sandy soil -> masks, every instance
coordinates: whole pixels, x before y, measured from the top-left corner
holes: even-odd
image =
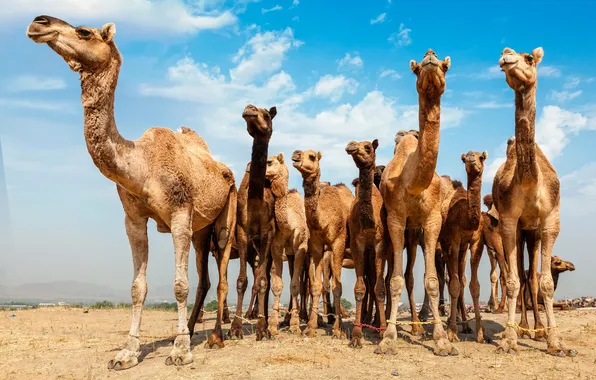
[[[392,372],[397,371],[401,378],[514,379],[596,379],[596,310],[561,311],[556,314],[561,334],[568,346],[579,350],[576,358],[556,358],[545,354],[546,344],[527,339],[520,340],[520,355],[495,355],[495,345],[474,343],[472,335],[460,335],[461,342],[456,344],[461,354],[456,357],[435,357],[430,350],[433,345],[430,336],[414,342],[405,331],[399,341],[400,351],[397,356],[377,356],[373,352],[377,334],[365,329],[367,344],[360,350],[349,349],[346,341],[332,340],[323,329],[317,338],[309,339],[295,336],[282,332],[274,341],[256,342],[250,324],[245,324],[246,335],[243,341],[225,341],[226,347],[220,350],[207,350],[202,346],[206,335],[201,328],[192,339],[194,363],[180,368],[165,366],[165,360],[170,350],[176,326],[176,314],[172,312],[144,311],[141,339],[143,346],[142,362],[132,369],[116,372],[107,370],[107,363],[125,341],[130,321],[130,310],[91,310],[86,314],[80,309],[53,308],[22,311],[7,311],[0,313],[0,379],[96,379],[100,378],[147,379],[179,378],[214,379],[278,379],[291,377],[305,379],[379,379],[394,378]],[[505,319],[504,315],[482,314],[490,336],[498,339],[502,331]],[[215,323],[208,319],[204,326],[208,329]],[[351,323],[344,321],[344,327],[351,329]]]

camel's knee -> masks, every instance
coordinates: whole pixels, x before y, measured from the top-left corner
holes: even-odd
[[[248,283],[248,280],[245,278],[238,278],[237,281],[237,289],[238,291],[243,293],[246,291]]]
[[[334,298],[335,297],[340,297],[342,294],[342,284],[339,280],[335,280],[333,284],[333,290],[332,290]]]
[[[222,227],[219,231],[217,236],[217,240],[219,249],[223,250],[226,246],[228,243],[230,235],[229,231],[227,227]]]
[[[470,292],[473,298],[479,297],[480,293],[480,287],[478,282],[476,281],[472,281],[470,285]]]
[[[281,278],[273,277],[271,281],[271,289],[274,295],[276,295],[276,296],[281,294],[283,287],[283,281]]]
[[[507,296],[510,298],[516,298],[518,294],[520,287],[520,283],[519,279],[517,279],[509,278],[506,283],[507,292]]]
[[[320,295],[322,290],[322,286],[320,282],[312,282],[310,285],[311,290],[311,294],[315,295],[316,296]]]
[[[131,293],[133,304],[139,304],[144,302],[147,294],[147,284],[145,278],[136,278],[131,288]]]
[[[298,296],[300,292],[301,288],[299,281],[291,281],[290,287],[290,291],[292,296]]]
[[[402,291],[404,284],[404,277],[402,276],[395,276],[390,279],[390,284],[391,297],[396,296]]]
[[[429,296],[430,297],[438,297],[439,293],[439,282],[437,276],[425,276],[424,282],[425,286],[425,289]]]
[[[498,279],[499,281],[499,277],[496,272],[497,271],[492,271],[490,275],[490,280],[492,284],[497,283]]]
[[[220,294],[222,293],[227,295],[228,291],[228,286],[227,281],[222,281],[220,282],[219,282],[217,290],[218,290],[218,294]]]
[[[461,283],[457,277],[454,277],[449,283],[449,292],[451,297],[455,297],[458,295],[459,295]]]
[[[355,285],[354,289],[355,297],[356,301],[362,301],[364,298],[366,291],[366,287],[364,281],[361,280],[363,279],[358,279]]]
[[[188,281],[184,279],[177,279],[174,283],[174,291],[176,299],[178,302],[182,302],[186,301],[188,294]]]
[[[541,276],[539,287],[540,287],[540,290],[546,298],[547,297],[552,298],[554,294],[554,283],[552,279],[550,278],[546,278],[546,276]]]
[[[375,285],[374,292],[377,299],[382,299],[384,300],[386,296],[385,285],[383,281],[377,281],[377,282]]]
[[[258,282],[257,280],[258,288],[258,292],[262,294],[265,294],[267,290],[268,281],[267,280],[265,277],[259,277]]]

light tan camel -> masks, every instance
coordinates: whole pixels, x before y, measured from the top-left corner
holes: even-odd
[[[540,47],[529,53],[518,53],[508,47],[504,49],[499,60],[499,65],[505,73],[506,81],[515,92],[515,139],[510,142],[510,148],[505,161],[498,170],[494,179],[492,192],[496,208],[499,214],[499,226],[509,266],[507,287],[508,319],[506,329],[496,352],[503,353],[514,353],[518,351],[515,321],[515,306],[520,287],[520,275],[518,267],[518,259],[523,257],[523,247],[526,242],[530,264],[530,287],[533,303],[537,305],[538,285],[543,293],[547,318],[547,353],[558,356],[575,356],[577,351],[566,348],[559,337],[553,310],[554,283],[552,278],[551,265],[552,249],[560,230],[560,184],[556,171],[535,142],[535,131],[537,72],[537,66],[542,60],[544,53]],[[541,250],[541,275],[539,285],[537,274],[539,242]],[[535,329],[543,328],[539,317],[539,313],[535,313]],[[544,338],[544,331],[536,332],[536,339]]]
[[[470,151],[460,157],[465,165],[467,176],[467,191],[462,185],[457,189],[451,200],[446,220],[441,229],[439,240],[446,254],[449,277],[449,290],[451,306],[448,327],[448,336],[451,341],[459,341],[457,323],[458,306],[461,308],[463,326],[463,332],[468,332],[467,319],[467,313],[464,307],[464,289],[466,284],[465,273],[466,256],[474,233],[479,229],[481,214],[481,196],[482,176],[484,168],[484,163],[488,155],[486,151],[482,153]],[[474,299],[476,319],[477,342],[484,342],[485,334],[478,305],[478,298],[480,287],[476,276],[470,284],[470,291]]]
[[[116,30],[114,23],[105,24],[101,29],[82,26],[74,27],[59,19],[48,16],[37,16],[27,28],[27,36],[37,43],[45,43],[66,61],[72,70],[80,74],[84,115],[84,135],[91,158],[102,174],[115,183],[124,209],[126,230],[131,246],[134,268],[134,278],[131,292],[133,304],[132,322],[126,344],[107,365],[111,369],[125,369],[136,365],[141,351],[139,338],[142,310],[147,291],[146,272],[148,257],[147,223],[149,218],[156,221],[159,232],[172,232],[175,254],[175,272],[174,291],[178,305],[178,323],[177,336],[166,364],[182,365],[192,362],[186,307],[188,291],[188,257],[191,240],[197,252],[197,261],[205,262],[209,252],[209,240],[214,224],[220,249],[217,323],[207,343],[208,347],[223,346],[221,327],[223,304],[227,294],[227,269],[231,246],[230,234],[234,231],[236,219],[236,190],[232,172],[213,158],[204,140],[191,130],[184,127],[177,133],[167,128],[150,128],[136,141],[125,140],[118,132],[114,116],[114,99],[122,58],[113,40]]]
[[[356,273],[356,281],[354,291],[356,303],[355,319],[350,347],[361,348],[363,343],[361,321],[363,302],[366,291],[365,276],[366,264],[374,257],[376,278],[368,280],[369,287],[374,288],[378,315],[384,316],[384,310],[385,288],[383,276],[386,258],[386,244],[385,231],[382,218],[383,199],[380,192],[374,185],[374,177],[376,154],[376,150],[378,146],[378,139],[371,142],[367,141],[360,142],[350,141],[345,148],[346,152],[351,155],[359,171],[358,185],[356,195],[351,207],[349,218],[349,227],[351,239],[350,246]],[[383,331],[386,327],[385,318],[381,318],[380,326]]]
[[[301,278],[304,270],[305,258],[308,248],[309,232],[306,220],[304,201],[296,189],[288,190],[289,172],[282,153],[275,156],[269,157],[267,161],[266,177],[270,183],[272,193],[275,200],[275,222],[276,228],[275,235],[271,250],[274,270],[271,275],[271,289],[274,295],[273,311],[269,319],[269,330],[273,336],[278,334],[280,297],[283,288],[282,273],[284,248],[286,257],[293,256],[293,275],[291,281],[292,308],[291,309],[290,332],[300,333],[298,297],[301,287]]]
[[[270,189],[266,188],[266,172],[268,149],[268,145],[273,131],[272,122],[277,113],[276,106],[268,110],[249,104],[245,108],[242,114],[247,126],[247,130],[253,141],[247,200],[247,217],[248,225],[247,246],[255,248],[259,259],[256,274],[255,282],[258,292],[258,320],[256,326],[256,340],[268,339],[271,335],[267,327],[268,307],[268,300],[270,285],[270,273],[272,264],[271,255],[271,248],[275,232],[274,199]],[[240,302],[237,307],[237,313],[241,313],[241,306]],[[240,275],[246,277],[246,265],[244,265],[244,273]],[[247,259],[240,257],[241,262]],[[238,321],[237,326],[242,322]]]
[[[381,182],[381,191],[387,212],[387,225],[393,248],[393,268],[390,281],[391,309],[388,327],[375,353],[396,353],[394,344],[397,338],[396,320],[399,299],[404,285],[403,268],[403,258],[404,238],[407,230],[413,231],[407,236],[411,241],[418,242],[416,231],[420,228],[424,229],[425,287],[429,295],[431,308],[435,323],[433,336],[436,344],[435,355],[457,355],[458,353],[449,340],[440,322],[438,306],[438,281],[435,264],[435,250],[441,226],[441,181],[435,170],[438,156],[440,128],[440,99],[445,89],[445,75],[451,64],[450,57],[440,61],[434,52],[429,49],[420,63],[410,62],[411,71],[417,76],[417,89],[419,96],[419,138],[407,133],[397,142],[393,157],[384,170]]]
[[[320,161],[323,153],[310,150],[305,151],[295,150],[292,156],[293,166],[302,174],[305,198],[306,217],[310,232],[309,250],[314,268],[309,271],[310,287],[312,298],[311,314],[306,328],[303,333],[309,336],[314,336],[318,323],[318,306],[321,293],[322,262],[325,245],[331,248],[332,254],[332,290],[334,298],[334,308],[335,316],[333,326],[333,338],[340,338],[345,337],[340,313],[341,309],[340,302],[342,291],[341,272],[347,236],[347,222],[350,206],[353,199],[352,193],[345,185],[325,186],[319,186],[320,174]]]

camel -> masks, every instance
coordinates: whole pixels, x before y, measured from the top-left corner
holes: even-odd
[[[322,260],[325,246],[329,247],[333,253],[332,258],[332,281],[335,317],[333,321],[333,338],[345,338],[340,312],[341,308],[340,302],[342,291],[341,272],[347,236],[347,223],[350,205],[354,197],[349,189],[343,184],[332,186],[320,186],[320,161],[323,153],[310,150],[303,151],[295,150],[292,155],[293,166],[302,174],[305,199],[305,206],[307,221],[310,233],[309,250],[314,268],[309,271],[310,287],[312,303],[309,321],[303,333],[310,337],[315,336],[318,323],[318,305],[321,293]]]
[[[265,178],[268,154],[268,145],[273,131],[272,122],[277,113],[276,106],[272,107],[268,110],[248,104],[243,111],[242,116],[246,123],[248,133],[253,139],[251,162],[248,185],[247,206],[247,246],[254,247],[259,258],[255,280],[255,286],[258,291],[258,320],[256,326],[256,340],[260,341],[271,337],[267,327],[268,307],[268,297],[270,285],[269,280],[272,263],[271,258],[271,247],[275,232],[274,199],[270,189],[266,188]],[[239,317],[242,305],[238,302],[237,319],[236,326],[241,327],[241,321]],[[240,267],[245,271],[238,276],[244,280],[246,276],[246,265]],[[241,263],[247,259],[240,256]]]
[[[381,181],[381,191],[387,214],[387,226],[393,248],[391,277],[390,282],[391,308],[389,321],[382,340],[374,352],[395,354],[394,342],[397,338],[396,322],[399,299],[404,285],[403,266],[404,239],[407,230],[409,242],[417,242],[419,228],[424,229],[425,288],[428,293],[432,312],[435,322],[433,335],[436,346],[434,353],[442,356],[459,354],[456,349],[449,340],[440,322],[438,306],[438,281],[434,258],[436,246],[442,221],[441,212],[441,179],[435,172],[438,154],[440,129],[440,99],[445,89],[445,75],[451,64],[449,56],[440,61],[433,50],[429,48],[421,62],[411,61],[410,68],[417,78],[417,91],[419,95],[419,137],[405,133],[396,143],[393,157],[384,170]]]
[[[453,342],[459,342],[457,325],[458,306],[461,310],[463,327],[463,332],[468,332],[467,319],[467,313],[464,307],[463,296],[466,282],[465,273],[466,256],[468,248],[475,250],[475,246],[471,246],[472,235],[479,229],[481,214],[481,196],[482,176],[484,168],[484,163],[488,155],[486,151],[482,153],[470,151],[460,156],[465,165],[467,176],[467,191],[462,185],[457,189],[451,200],[446,220],[441,228],[439,241],[446,254],[449,277],[449,290],[451,305],[448,327],[448,337]],[[477,342],[485,342],[485,333],[480,315],[478,300],[480,288],[476,275],[470,283],[470,289],[474,302],[476,318],[476,324]]]
[[[273,261],[274,270],[271,276],[271,288],[274,295],[273,310],[269,320],[269,330],[272,335],[278,334],[280,296],[283,289],[282,272],[284,247],[286,247],[285,254],[288,258],[293,255],[293,275],[291,279],[291,293],[292,299],[290,327],[290,333],[300,333],[298,310],[298,297],[301,287],[301,278],[304,271],[305,258],[307,253],[309,234],[306,218],[304,202],[296,189],[288,190],[289,172],[282,153],[275,156],[269,157],[267,161],[266,176],[270,183],[272,193],[275,200],[275,220],[276,230],[271,250]]]
[[[350,246],[357,278],[354,290],[356,305],[355,319],[350,347],[361,348],[363,339],[361,321],[363,301],[367,290],[364,279],[366,265],[374,256],[375,270],[375,277],[368,280],[369,289],[374,288],[375,299],[377,308],[377,316],[385,315],[384,309],[385,289],[383,278],[386,256],[386,242],[383,221],[381,217],[383,202],[380,191],[374,185],[375,160],[376,156],[375,152],[378,146],[378,139],[371,142],[367,141],[360,142],[350,141],[345,148],[346,152],[351,156],[359,170],[358,186],[354,200],[351,207],[349,218],[349,227],[351,239]],[[380,328],[384,330],[386,326],[385,318],[380,319]]]
[[[36,43],[45,43],[68,63],[69,67],[80,74],[84,115],[84,135],[89,153],[95,165],[104,176],[115,183],[125,214],[125,226],[133,257],[134,278],[131,290],[133,308],[132,323],[125,346],[108,364],[109,369],[125,369],[137,365],[140,353],[140,330],[142,310],[147,291],[146,274],[148,259],[147,223],[149,218],[155,220],[159,232],[171,232],[175,251],[175,272],[174,291],[178,306],[178,320],[177,335],[170,353],[166,360],[166,365],[184,365],[192,362],[189,331],[187,326],[188,258],[191,240],[197,253],[197,266],[206,265],[210,237],[214,226],[220,251],[217,323],[207,343],[208,347],[223,347],[221,326],[224,300],[227,294],[227,269],[231,246],[230,232],[235,230],[236,216],[236,191],[233,174],[227,167],[213,158],[205,141],[191,129],[183,127],[177,132],[164,128],[150,128],[136,141],[127,140],[118,133],[114,116],[114,99],[122,58],[114,40],[116,25],[109,22],[99,29],[84,26],[74,27],[62,20],[44,15],[34,18],[27,30],[27,36]]]
[[[551,269],[552,249],[560,230],[560,184],[556,171],[535,141],[536,88],[537,84],[537,65],[543,60],[544,52],[540,46],[530,53],[518,53],[507,47],[502,52],[499,62],[500,67],[505,73],[506,82],[515,93],[515,137],[509,140],[510,147],[505,161],[498,170],[494,178],[492,192],[495,206],[499,216],[499,226],[509,266],[507,286],[508,318],[507,325],[496,352],[513,354],[518,352],[516,326],[514,321],[516,300],[520,289],[520,274],[518,270],[518,259],[522,259],[524,242],[528,251],[530,264],[529,281],[533,304],[537,305],[538,291],[538,284],[543,294],[546,312],[547,330],[538,331],[534,339],[542,339],[547,331],[547,353],[558,356],[575,356],[577,351],[565,347],[558,334],[553,308],[554,285]],[[537,274],[539,242],[541,250],[541,270],[540,283]],[[543,329],[539,314],[535,313],[535,329]]]

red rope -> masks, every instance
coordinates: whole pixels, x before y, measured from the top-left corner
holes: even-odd
[[[360,323],[354,323],[353,326],[358,327],[365,327],[371,329],[376,332],[380,332],[379,333],[385,330],[384,328],[377,328],[377,327],[366,324]]]

